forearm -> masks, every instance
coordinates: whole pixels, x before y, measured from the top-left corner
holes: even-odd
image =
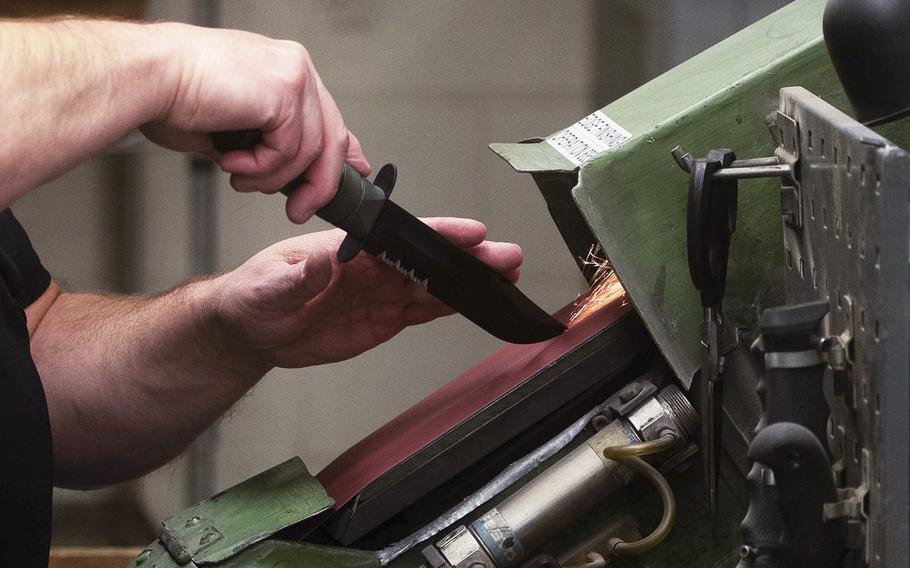
[[[87,294],[61,294],[51,306],[32,337],[32,351],[47,393],[54,445],[56,483],[66,486],[92,486],[128,479],[155,468],[176,455],[261,378],[269,367],[236,347],[226,345],[214,319],[207,281],[192,283],[158,297],[128,297]]]
[[[173,42],[164,40],[162,32],[167,26],[91,20],[62,19],[32,22],[0,21],[0,90],[4,95],[0,118],[4,133],[0,140],[0,210],[31,189],[61,174],[82,160],[120,138],[130,130],[154,119],[167,109],[168,97],[173,97],[178,70],[166,64]]]

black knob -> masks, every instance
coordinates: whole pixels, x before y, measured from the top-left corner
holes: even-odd
[[[910,60],[907,56],[910,51],[910,3],[905,0],[831,0],[825,9],[823,26],[825,41],[833,64],[859,121],[872,126],[900,118],[910,113]]]

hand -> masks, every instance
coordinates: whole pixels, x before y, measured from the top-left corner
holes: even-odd
[[[308,181],[286,201],[287,216],[296,223],[302,223],[334,196],[343,163],[347,162],[363,175],[369,175],[370,168],[356,137],[348,131],[337,105],[325,87],[304,47],[296,42],[274,40],[256,34],[233,30],[213,29],[168,23],[149,26],[177,46],[177,55],[169,64],[175,71],[172,94],[157,121],[143,126],[143,132],[152,140],[171,149],[205,154],[217,161],[224,171],[231,173],[231,184],[238,191],[275,193],[302,172]],[[257,128],[263,132],[262,142],[252,150],[234,151],[221,155],[215,151],[209,138],[211,132]]]
[[[348,263],[340,264],[335,255],[344,234],[338,229],[288,239],[263,250],[238,268],[212,281],[218,320],[230,350],[244,350],[267,365],[292,368],[333,362],[351,358],[391,338],[407,326],[419,324],[453,312],[419,286],[369,255],[362,253]],[[514,282],[518,279],[522,255],[518,245],[484,241],[486,230],[481,223],[469,219],[437,218],[423,220],[451,241],[485,262]]]

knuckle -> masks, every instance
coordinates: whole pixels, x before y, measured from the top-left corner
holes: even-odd
[[[288,66],[292,76],[298,82],[304,83],[308,80],[312,67],[312,60],[310,54],[302,44],[290,41],[288,46],[287,55]]]
[[[274,61],[272,67],[277,82],[285,89],[295,93],[301,92],[309,82],[312,66],[310,55],[303,45],[289,40],[276,40],[277,48],[273,50]]]

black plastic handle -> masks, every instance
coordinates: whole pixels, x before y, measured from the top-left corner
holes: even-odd
[[[781,422],[792,422],[808,428],[823,445],[827,437],[827,426],[830,409],[824,394],[823,383],[826,365],[818,349],[818,340],[821,324],[829,309],[827,300],[796,305],[766,309],[759,322],[765,354],[765,374],[759,386],[759,394],[762,399],[763,415],[759,427]]]
[[[735,179],[714,180],[713,175],[716,171],[729,166],[735,159],[735,155],[730,149],[711,150],[705,159],[695,160],[690,176],[687,209],[687,254],[690,276],[694,285],[700,292],[703,307],[713,307],[719,304],[725,293],[727,266],[731,239],[736,227],[738,195],[738,185]]]
[[[817,341],[822,321],[830,308],[827,300],[768,309],[761,315],[760,324],[766,369],[757,386],[763,412],[756,430],[758,434],[750,447],[749,456],[753,457],[753,449],[760,436],[765,443],[756,452],[767,451],[770,438],[762,434],[774,425],[784,423],[798,426],[813,436],[827,463],[823,469],[830,480],[829,451],[825,443],[830,409],[824,395],[823,382],[826,365],[818,352]],[[749,510],[741,525],[743,540],[740,568],[796,566],[793,554],[793,535],[799,533],[799,526],[786,531],[788,520],[805,512],[805,506],[795,504],[782,494],[776,483],[777,471],[769,468],[771,464],[755,462],[747,478],[747,489],[750,496]],[[804,444],[803,436],[790,430],[791,434]],[[812,514],[821,518],[821,512],[812,510]],[[790,535],[790,545],[788,549],[786,532]]]
[[[819,439],[807,428],[791,422],[781,422],[767,426],[757,435],[750,446],[748,457],[773,469],[780,515],[782,520],[784,551],[789,562],[786,566],[798,566],[802,568],[838,568],[845,549],[845,528],[843,519],[825,520],[823,512],[825,504],[837,502],[837,493],[831,473],[831,464],[826,450]]]
[[[317,216],[343,230],[356,239],[363,240],[369,233],[387,196],[385,192],[362,176],[348,164],[344,164],[337,192],[331,201],[316,212]],[[238,150],[250,150],[262,141],[260,130],[236,130],[211,133],[211,140],[216,150],[222,153]],[[282,188],[281,193],[289,196],[307,180],[303,172]]]
[[[782,568],[790,566],[784,546],[784,528],[782,516],[778,508],[778,497],[777,488],[768,474],[770,470],[760,463],[754,463],[746,479],[747,490],[750,497],[749,507],[741,525],[743,545],[740,552],[741,560],[737,568]]]
[[[808,428],[821,442],[827,439],[827,426],[830,410],[823,392],[824,364],[811,367],[799,369],[771,369],[766,371],[765,380],[765,410],[764,414],[765,424],[769,425],[781,422],[793,422]]]

